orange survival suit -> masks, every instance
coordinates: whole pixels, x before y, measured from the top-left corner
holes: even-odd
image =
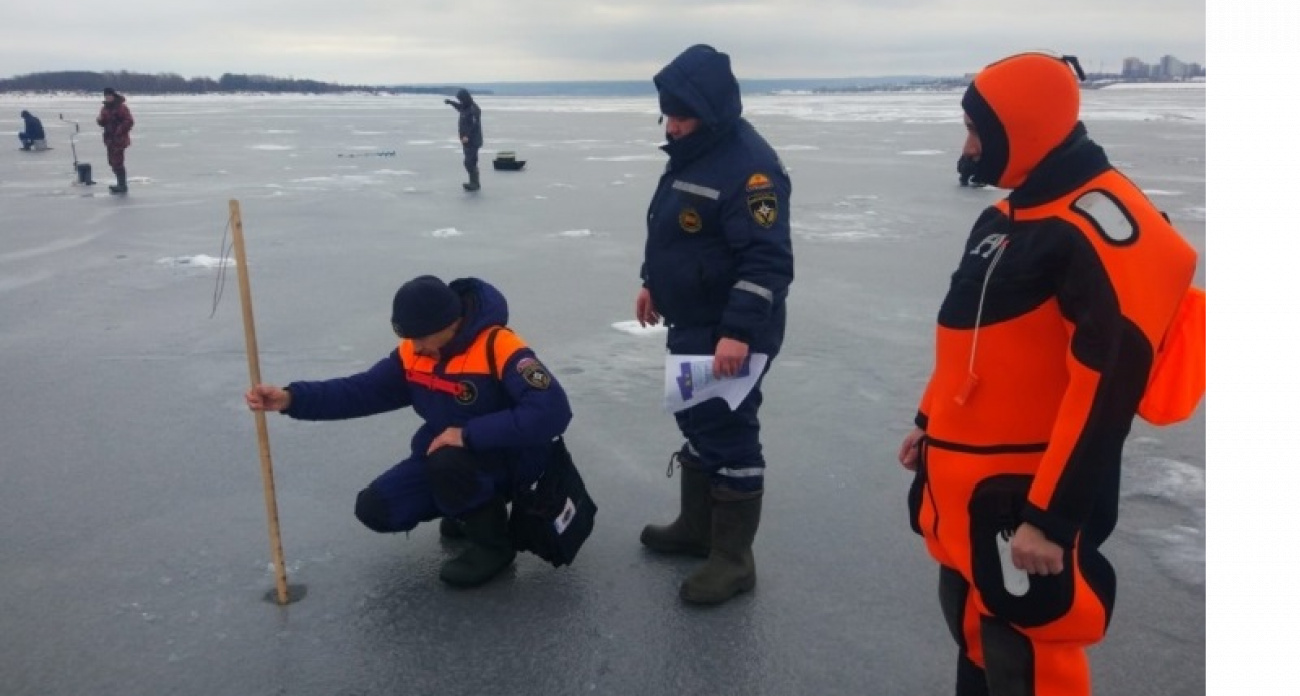
[[[959,648],[958,694],[1061,696],[1090,694],[1085,648],[1103,638],[1114,602],[1115,572],[1097,550],[1116,525],[1121,451],[1150,374],[1154,354],[1193,277],[1197,255],[1136,186],[1116,170],[1078,121],[1080,94],[1074,71],[1065,60],[1043,54],[1022,54],[994,63],[977,75],[961,102],[982,144],[974,179],[1012,190],[1009,196],[981,213],[973,228],[938,315],[935,364],[915,422],[926,434],[909,502],[912,523],[941,567],[940,600]],[[1064,573],[1029,576],[1010,565],[1009,538],[1022,521],[1036,527],[1065,551]]]

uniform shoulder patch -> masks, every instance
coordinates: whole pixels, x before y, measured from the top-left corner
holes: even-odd
[[[760,190],[773,188],[773,185],[769,177],[760,172],[755,172],[748,179],[746,185],[746,190],[751,192]]]
[[[516,366],[517,371],[527,384],[536,389],[547,389],[551,385],[552,377],[543,365],[536,359],[531,357],[527,357],[520,360]]]
[[[771,190],[752,193],[749,195],[747,201],[751,216],[756,223],[764,228],[771,228],[779,218],[778,200],[775,192]]]

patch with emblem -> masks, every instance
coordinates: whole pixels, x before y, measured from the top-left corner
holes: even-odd
[[[552,379],[550,375],[541,363],[534,358],[528,357],[520,360],[516,369],[523,379],[527,383],[532,387],[538,389],[546,389],[550,386]]]
[[[455,396],[457,402],[463,405],[470,405],[476,400],[477,394],[477,390],[473,383],[469,381],[463,381],[459,383],[457,392]]]
[[[760,172],[756,172],[749,177],[746,184],[746,190],[751,192],[765,189],[769,189],[773,187],[771,180],[764,174]]]
[[[702,228],[702,219],[698,212],[693,208],[687,207],[682,210],[679,215],[679,223],[682,229],[688,233],[694,233],[699,232]]]
[[[774,192],[764,192],[750,195],[747,200],[751,215],[755,222],[765,228],[770,228],[777,220],[779,215],[777,198]]]

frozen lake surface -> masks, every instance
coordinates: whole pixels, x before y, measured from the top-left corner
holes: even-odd
[[[94,126],[99,98],[0,96],[3,131],[15,132],[21,108],[42,117],[53,150],[36,154],[0,147],[0,554],[0,687],[6,696],[134,694],[326,695],[397,694],[951,694],[955,652],[936,605],[936,569],[904,518],[907,475],[894,460],[930,366],[934,316],[970,224],[1000,192],[959,188],[954,166],[963,137],[958,93],[747,96],[746,113],[791,169],[796,266],[786,344],[766,382],[763,421],[769,485],[756,545],[757,591],[710,611],[681,606],[675,590],[694,563],[649,556],[637,542],[642,524],[668,521],[676,510],[678,480],[663,477],[669,454],[681,444],[670,416],[660,412],[663,333],[630,326],[648,201],[664,162],[652,99],[484,98],[483,191],[465,194],[453,111],[437,97],[134,97],[129,197],[108,195],[110,173]],[[417,420],[411,411],[330,425],[269,418],[288,581],[308,588],[305,599],[282,609],[262,599],[274,585],[253,419],[241,401],[248,377],[235,271],[221,262],[228,199],[241,201],[264,380],[281,383],[363,370],[395,346],[387,315],[394,290],[413,275],[479,276],[501,287],[511,302],[513,324],[568,389],[576,416],[566,438],[600,507],[596,528],[575,565],[558,570],[526,554],[503,577],[476,591],[456,591],[437,582],[437,566],[449,553],[429,524],[407,535],[374,535],[351,517],[355,492],[402,455]],[[1191,422],[1163,430],[1137,424],[1127,447],[1119,528],[1104,549],[1119,573],[1119,599],[1109,638],[1092,652],[1096,694],[1180,696],[1205,693],[1205,406]],[[1083,118],[1095,138],[1204,254],[1206,214],[1205,89],[1085,90]],[[83,125],[75,150],[101,183],[77,187],[68,127],[57,114]],[[529,162],[522,172],[492,172],[489,160],[501,149]]]

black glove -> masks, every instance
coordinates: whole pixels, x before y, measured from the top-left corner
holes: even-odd
[[[459,105],[460,106],[458,102],[451,99],[445,99],[444,102],[445,103],[454,107],[459,108]]]

